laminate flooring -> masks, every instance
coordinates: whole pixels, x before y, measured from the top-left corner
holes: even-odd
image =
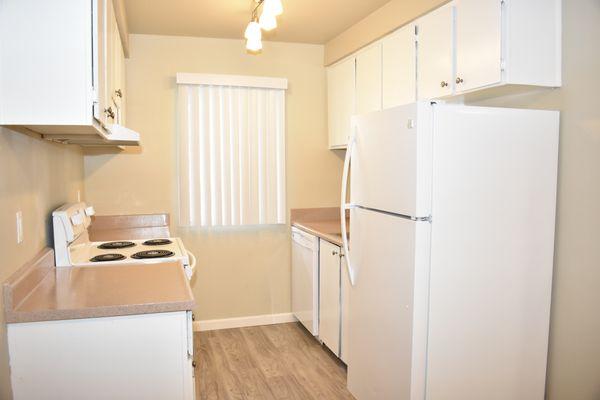
[[[272,325],[202,332],[195,332],[196,388],[197,400],[272,400],[304,400],[317,399],[321,400],[354,399],[346,388],[346,368],[340,361],[314,338],[298,323]]]

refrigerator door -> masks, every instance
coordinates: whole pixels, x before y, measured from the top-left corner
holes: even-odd
[[[432,106],[428,103],[415,103],[373,113],[353,117],[353,124],[355,139],[351,154],[350,199],[351,204],[413,217],[429,217],[431,209],[432,119]]]
[[[522,110],[447,105],[435,110],[435,149],[431,259],[431,286],[429,327],[427,400],[466,400],[475,399],[498,400],[527,400],[544,398],[553,262],[559,126],[559,113],[554,111]]]
[[[367,210],[357,208],[350,210],[352,231],[350,242],[350,249],[355,269],[355,285],[350,289],[348,349],[348,389],[359,400],[380,400],[384,399],[407,400],[414,398],[424,398],[427,293],[429,242],[430,226],[429,222],[415,222],[407,219]]]

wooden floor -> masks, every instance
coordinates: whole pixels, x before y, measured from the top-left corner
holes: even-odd
[[[275,399],[322,400],[355,399],[346,389],[346,370],[344,365],[319,343],[298,323],[283,324],[195,333],[196,385],[197,400]]]

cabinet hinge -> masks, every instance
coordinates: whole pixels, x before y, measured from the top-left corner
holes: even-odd
[[[501,71],[505,71],[506,65],[506,63],[504,59],[501,59],[500,62]]]

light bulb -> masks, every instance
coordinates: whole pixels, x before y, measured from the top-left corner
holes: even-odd
[[[249,41],[260,41],[262,36],[261,29],[259,23],[255,21],[251,21],[247,26],[244,36]]]
[[[253,52],[257,52],[261,50],[262,48],[262,42],[260,38],[256,39],[248,39],[246,43],[246,49]]]
[[[281,0],[265,0],[263,4],[263,13],[267,13],[268,15],[277,16],[282,14],[283,13],[283,9],[282,5]]]
[[[269,31],[277,27],[277,22],[276,17],[272,14],[271,14],[264,11],[263,12],[260,17],[259,22],[260,27],[264,30]]]

